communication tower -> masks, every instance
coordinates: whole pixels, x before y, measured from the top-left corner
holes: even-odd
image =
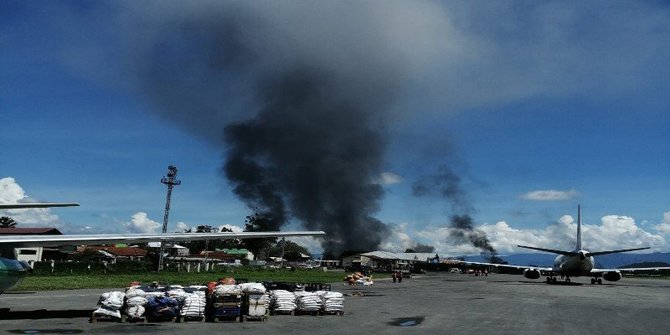
[[[167,193],[165,210],[163,224],[162,228],[162,232],[164,235],[167,231],[168,220],[170,207],[171,197],[172,191],[174,186],[181,184],[181,181],[176,179],[177,172],[177,168],[171,164],[168,168],[167,176],[161,179],[161,183],[165,184],[168,188]],[[163,270],[163,266],[164,248],[165,247],[164,242],[161,242],[158,269],[159,271]]]

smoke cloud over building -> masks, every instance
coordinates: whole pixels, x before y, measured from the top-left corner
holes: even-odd
[[[413,13],[428,18],[434,16],[430,7],[393,2],[380,7],[373,3],[344,2],[330,3],[215,3],[205,6],[174,5],[160,8],[162,19],[153,23],[149,32],[135,41],[138,84],[160,107],[158,114],[222,146],[226,152],[223,170],[239,198],[270,221],[275,230],[294,218],[310,229],[320,229],[327,232],[324,249],[335,253],[348,249],[368,249],[377,247],[389,233],[388,226],[374,217],[384,192],[377,180],[383,171],[384,156],[387,145],[385,128],[397,97],[402,94],[406,79],[416,75],[417,64],[426,61],[421,45],[410,46],[433,32],[431,19],[418,23],[405,15]]]
[[[449,224],[450,230],[450,237],[460,244],[468,243],[480,249],[483,257],[492,262],[500,260],[497,257],[497,252],[490,242],[485,232],[476,229],[472,218],[470,214],[473,210],[468,201],[466,192],[462,187],[461,177],[447,165],[441,165],[435,174],[423,176],[413,183],[413,194],[416,196],[437,196],[446,199],[452,213]]]

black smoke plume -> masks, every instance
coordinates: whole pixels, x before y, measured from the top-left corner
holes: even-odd
[[[377,247],[389,234],[388,226],[374,217],[384,192],[378,177],[382,173],[387,141],[385,128],[408,80],[417,77],[416,66],[427,63],[422,52],[435,49],[435,43],[424,43],[437,36],[435,28],[443,26],[429,3],[411,4],[403,2],[268,2],[214,2],[201,6],[176,3],[158,7],[154,24],[137,30],[145,32],[133,48],[141,65],[138,69],[139,86],[161,107],[159,115],[217,144],[225,143],[226,156],[223,170],[238,197],[268,220],[272,229],[278,229],[287,222],[298,221],[307,228],[323,230],[327,233],[323,246],[326,252],[337,254],[346,249],[370,250]],[[417,22],[410,12],[422,17],[437,19]]]
[[[256,117],[250,120],[229,125],[224,130],[229,148],[225,170],[226,176],[235,186],[234,192],[251,206],[259,208],[274,224],[272,229],[279,229],[287,220],[287,209],[308,228],[324,230],[329,233],[323,246],[326,251],[336,253],[348,249],[367,249],[376,247],[388,233],[388,227],[370,215],[378,210],[378,202],[383,194],[382,186],[371,181],[380,171],[385,144],[379,131],[373,127],[365,112],[356,103],[340,96],[343,90],[331,81],[331,75],[305,69],[280,74],[259,92],[266,104]]]
[[[447,199],[453,213],[450,219],[450,237],[454,239],[459,243],[468,243],[480,249],[482,256],[491,262],[500,263],[495,248],[491,245],[486,233],[475,228],[473,220],[470,214],[474,209],[469,204],[465,190],[462,188],[461,177],[447,165],[441,165],[435,174],[424,176],[413,183],[413,194],[416,196],[437,196]]]

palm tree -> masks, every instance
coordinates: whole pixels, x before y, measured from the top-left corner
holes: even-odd
[[[13,228],[16,226],[17,222],[13,219],[9,217],[0,217],[0,228]]]

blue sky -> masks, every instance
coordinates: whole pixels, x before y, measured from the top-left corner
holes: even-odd
[[[421,242],[446,253],[476,252],[471,246],[454,244],[447,235],[451,207],[444,198],[412,196],[412,181],[446,163],[458,173],[475,221],[501,252],[513,252],[515,243],[554,245],[573,227],[577,204],[582,203],[584,224],[598,236],[584,242],[593,250],[601,247],[650,245],[657,251],[670,251],[670,157],[670,6],[663,2],[492,2],[417,2],[314,4],[256,2],[246,11],[268,19],[268,26],[284,32],[249,44],[275,53],[275,43],[293,45],[263,59],[263,66],[276,67],[297,59],[342,72],[352,85],[368,85],[356,80],[356,51],[372,52],[374,64],[387,62],[400,79],[378,122],[388,144],[380,171],[388,177],[376,216],[393,229],[381,246],[394,252]],[[232,17],[227,3],[203,1],[198,8],[174,2],[45,2],[3,1],[0,5],[0,109],[2,154],[0,178],[4,178],[3,199],[17,200],[17,187],[35,201],[80,201],[80,208],[50,210],[45,220],[42,211],[24,212],[26,223],[58,225],[65,232],[150,231],[162,219],[166,187],[159,182],[170,164],[177,165],[182,183],[173,194],[171,229],[202,224],[243,226],[249,208],[234,195],[222,171],[227,149],[219,135],[219,114],[208,112],[212,105],[230,109],[225,122],[250,118],[244,111],[248,85],[234,81],[247,77],[221,72],[188,72],[199,61],[197,48],[184,48],[184,36],[162,35],[161,31],[178,32],[183,22],[224,22]],[[175,80],[176,84],[152,87],[145,77],[148,67],[160,80]],[[157,99],[156,88],[179,94]],[[365,50],[369,31],[375,41]],[[286,228],[301,229],[298,219]]]

